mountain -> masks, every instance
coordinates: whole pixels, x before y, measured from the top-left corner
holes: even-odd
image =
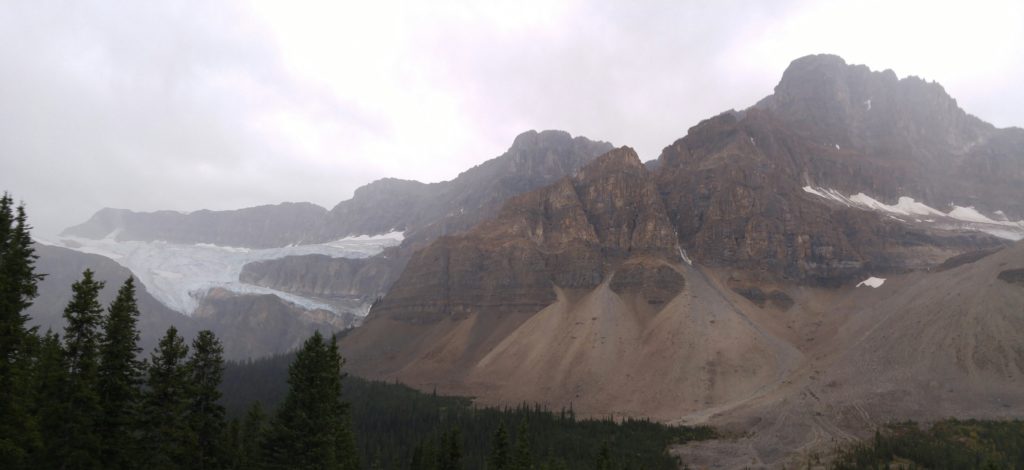
[[[339,343],[354,373],[383,378],[397,378],[415,385],[481,397],[485,402],[534,401],[558,406],[572,404],[580,412],[649,415],[659,406],[697,408],[718,404],[757,389],[784,370],[794,352],[771,335],[757,329],[715,294],[704,274],[686,262],[652,176],[631,149],[624,147],[605,154],[575,174],[543,189],[512,198],[497,217],[462,235],[443,237],[416,254],[386,297],[375,305],[366,323]]]
[[[139,278],[164,305],[187,315],[224,336],[226,353],[233,358],[287,351],[315,329],[331,332],[357,325],[373,301],[386,293],[416,248],[443,234],[463,230],[494,214],[505,200],[521,192],[539,188],[578,169],[612,146],[559,131],[531,131],[520,134],[504,154],[466,171],[451,181],[431,184],[390,179],[381,180],[358,189],[352,199],[341,203],[330,212],[310,204],[285,204],[228,211],[200,211],[188,214],[166,211],[145,214],[105,208],[85,223],[68,229],[56,243],[77,250],[107,256],[136,271]],[[361,235],[393,232],[373,237]]]
[[[217,211],[203,210],[187,213],[164,211],[142,213],[121,209],[102,209],[84,223],[66,229],[61,235],[93,239],[112,237],[119,241],[153,241],[158,240],[183,244],[205,243],[225,246],[259,248],[282,247],[305,239],[318,225],[327,212],[324,208],[308,203],[285,203],[277,205],[268,205],[228,211]]]
[[[547,187],[509,199],[497,215],[468,231],[440,237],[416,252],[386,295],[374,305],[365,323],[338,342],[354,374],[404,382],[419,388],[475,396],[482,403],[536,402],[598,415],[645,416],[663,420],[718,424],[742,434],[753,429],[742,450],[720,443],[680,451],[697,463],[702,456],[747,458],[733,466],[790,464],[795,451],[819,451],[839,440],[865,435],[884,417],[1021,416],[1020,365],[1024,364],[1018,266],[1024,227],[1018,189],[1024,186],[1024,141],[1017,141],[1020,129],[997,129],[963,112],[939,85],[847,64],[835,56],[810,56],[794,61],[773,94],[745,111],[723,113],[700,123],[663,151],[655,165],[644,165],[629,148],[617,148]]]
[[[451,181],[431,184],[392,179],[381,180],[358,189],[354,197],[337,205],[328,215],[318,238],[330,239],[338,234],[381,233],[396,230],[405,231],[403,244],[367,261],[323,257],[283,258],[246,266],[242,273],[242,279],[253,284],[293,293],[314,292],[323,297],[358,297],[369,301],[384,295],[400,274],[414,251],[440,236],[464,231],[493,216],[510,197],[548,185],[567,175],[571,175],[584,165],[612,148],[610,144],[572,136],[566,132],[549,130],[540,132],[530,131],[520,134],[505,153],[464,172]]]
[[[549,130],[541,132],[529,131],[517,136],[508,151],[460,174],[453,180],[430,184],[391,178],[382,179],[357,189],[351,199],[341,202],[329,211],[309,203],[286,203],[226,211],[203,210],[190,213],[167,211],[139,213],[121,209],[103,209],[81,224],[66,229],[61,235],[93,239],[111,236],[120,241],[164,241],[183,244],[204,243],[235,247],[266,248],[326,242],[352,235],[371,235],[402,231],[412,240],[428,240],[438,235],[471,227],[497,209],[510,196],[543,186],[573,171],[611,148],[610,144],[572,136],[566,132]]]

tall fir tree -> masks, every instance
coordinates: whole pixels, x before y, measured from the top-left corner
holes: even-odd
[[[492,449],[488,461],[490,470],[508,470],[511,466],[511,456],[508,433],[503,420],[499,425],[492,440]]]
[[[199,333],[193,342],[192,355],[188,362],[189,380],[192,389],[189,416],[190,425],[197,439],[197,452],[193,468],[203,470],[218,468],[224,464],[225,458],[223,438],[225,427],[225,410],[218,402],[221,396],[219,389],[224,367],[223,348],[216,336],[208,329]]]
[[[62,432],[64,445],[58,447],[63,469],[93,469],[102,467],[100,435],[97,428],[102,412],[98,390],[98,377],[100,330],[104,310],[97,298],[105,283],[93,279],[93,273],[88,269],[83,272],[83,278],[72,285],[73,295],[64,312],[66,323],[64,337],[68,377],[65,395],[69,405]]]
[[[28,456],[39,445],[39,436],[31,416],[28,410],[31,406],[29,359],[26,350],[35,336],[33,331],[25,328],[28,317],[25,311],[32,303],[37,294],[37,283],[43,276],[34,272],[35,256],[24,206],[13,207],[13,198],[5,192],[0,198],[0,468],[24,468],[29,465]]]
[[[138,345],[139,333],[137,326],[139,312],[136,301],[134,281],[130,276],[120,288],[116,298],[110,306],[103,324],[103,334],[100,340],[100,362],[98,374],[98,391],[103,411],[98,427],[102,441],[102,459],[106,468],[115,469],[132,468],[137,458],[138,409],[140,404],[140,386],[142,382],[144,363],[137,358],[141,349]]]
[[[288,393],[273,422],[269,445],[268,462],[271,468],[334,469],[354,470],[360,468],[347,404],[342,401],[341,386],[343,362],[334,340],[327,341],[317,332],[306,341],[289,368]]]
[[[190,397],[189,373],[186,364],[188,348],[183,339],[172,325],[161,339],[150,358],[142,411],[144,417],[142,438],[143,458],[140,463],[143,468],[162,470],[166,469],[189,468],[189,464],[196,453],[197,439],[189,424],[188,415],[191,402]]]

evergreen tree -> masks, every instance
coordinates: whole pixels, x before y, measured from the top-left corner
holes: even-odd
[[[218,388],[222,378],[224,365],[222,344],[210,330],[204,330],[199,333],[193,342],[193,354],[187,365],[190,377],[190,383],[193,388],[189,414],[191,427],[197,439],[198,452],[195,458],[194,468],[202,470],[220,467],[224,459],[222,440],[225,424],[225,410],[218,402],[222,396]]]
[[[597,457],[595,468],[597,470],[611,470],[613,467],[610,450],[608,443],[605,441],[602,446]]]
[[[517,432],[516,447],[512,463],[512,468],[516,470],[533,470],[533,463],[529,443],[529,439],[526,421],[522,420]]]
[[[329,469],[359,469],[358,457],[351,428],[348,406],[341,401],[342,359],[333,338],[327,341],[317,332],[306,341],[289,368],[288,393],[273,423],[269,445],[269,464],[275,468]]]
[[[241,470],[256,468],[260,468],[263,464],[262,450],[265,444],[269,428],[267,417],[260,403],[256,401],[249,410],[241,427],[238,452],[234,460],[233,468]]]
[[[492,440],[492,448],[488,463],[490,470],[506,470],[511,468],[511,457],[508,433],[503,422],[500,422],[496,432]]]
[[[64,312],[66,323],[64,338],[66,362],[68,369],[68,377],[65,398],[68,402],[68,413],[64,418],[63,435],[64,445],[57,449],[64,468],[75,468],[88,469],[101,467],[101,439],[97,428],[102,414],[100,398],[97,392],[98,379],[100,330],[104,310],[97,298],[105,283],[93,279],[93,273],[88,269],[83,272],[83,278],[72,285],[73,295]]]
[[[99,428],[102,444],[102,459],[106,468],[117,469],[131,468],[135,460],[137,421],[137,415],[140,399],[140,387],[142,380],[144,364],[136,357],[141,350],[138,346],[139,332],[136,326],[139,314],[136,302],[134,281],[130,276],[120,288],[117,297],[108,309],[108,314],[103,323],[103,334],[100,341],[100,362],[98,376],[98,391],[103,410]]]
[[[31,397],[29,391],[29,357],[24,353],[30,342],[35,336],[34,332],[25,328],[28,316],[24,313],[37,295],[37,283],[43,276],[34,273],[35,257],[24,207],[13,208],[13,199],[5,192],[0,198],[0,468],[22,468],[30,464],[27,459],[30,452],[37,448],[39,438],[29,412]]]
[[[448,432],[445,432],[442,437],[436,468],[439,470],[458,470],[462,468],[461,459],[461,435],[457,427]]]
[[[65,417],[69,415],[69,405],[64,395],[68,385],[68,368],[62,344],[57,334],[48,331],[38,342],[33,369],[32,392],[35,399],[31,412],[40,429],[47,431],[41,434],[41,448],[31,459],[35,468],[58,468],[61,464],[60,457],[66,445],[66,437],[63,431]]]
[[[188,348],[172,325],[158,344],[151,357],[148,369],[147,385],[143,400],[144,431],[142,437],[144,458],[143,467],[153,469],[187,468],[192,458],[196,454],[197,440],[189,425],[188,416],[190,405],[190,387],[188,383],[189,376],[186,364]]]

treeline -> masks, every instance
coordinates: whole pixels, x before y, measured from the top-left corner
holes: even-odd
[[[894,424],[876,432],[874,438],[839,451],[831,466],[835,470],[870,469],[1006,469],[1024,470],[1024,421],[1017,420],[1011,421],[947,420],[936,423],[926,430],[912,422]]]
[[[476,408],[469,399],[420,392],[400,384],[366,380],[350,376],[345,378],[344,397],[350,404],[354,432],[362,463],[371,468],[400,469],[465,468],[554,468],[577,469],[612,468],[678,468],[678,461],[666,452],[671,444],[714,437],[713,429],[668,426],[643,420],[579,420],[571,408],[554,412],[539,407],[522,405],[514,408]],[[247,362],[227,364],[222,385],[225,406],[230,416],[252,416],[252,404],[259,403],[259,409],[272,408],[286,396],[288,366],[294,355],[281,355]],[[441,460],[452,453],[453,441],[457,446],[460,467],[446,466]],[[500,464],[517,460],[523,465]]]

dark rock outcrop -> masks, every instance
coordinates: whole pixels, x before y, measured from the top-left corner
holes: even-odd
[[[1019,269],[1013,269],[1001,271],[998,275],[998,279],[1011,284],[1015,284],[1024,287],[1024,268]]]

